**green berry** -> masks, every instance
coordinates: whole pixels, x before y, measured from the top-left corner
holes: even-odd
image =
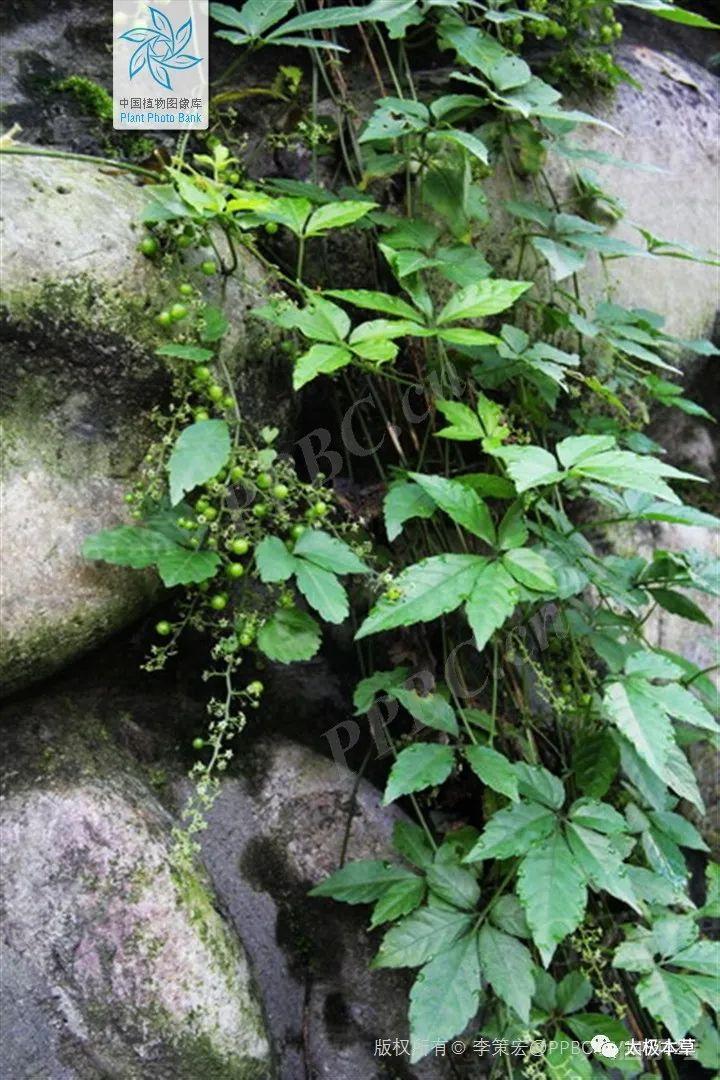
[[[225,409],[230,409],[234,408],[235,403],[234,399],[231,395],[227,394],[222,397],[222,404]]]
[[[194,289],[191,283],[181,283],[178,288],[179,294],[186,296],[192,296],[194,293]]]
[[[260,473],[256,479],[256,486],[261,490],[268,490],[272,484],[272,476],[268,473]]]
[[[209,412],[203,408],[199,408],[194,411],[194,418],[196,422],[207,420],[210,418]]]
[[[325,516],[328,510],[327,504],[323,500],[319,500],[314,503],[313,509],[315,516],[320,517]]]
[[[264,228],[266,233],[270,235],[275,235],[278,231],[278,222],[270,221],[265,224]]]
[[[185,234],[181,234],[177,239],[177,246],[182,249],[186,249],[190,247],[193,243],[193,236]]]
[[[245,571],[241,563],[231,563],[227,566],[226,573],[232,579],[238,579],[244,575]]]
[[[259,519],[266,517],[269,509],[267,505],[263,503],[258,503],[253,506],[252,510],[253,516]]]
[[[239,643],[242,647],[247,647],[251,645],[253,641],[253,635],[246,631],[241,634],[238,639]]]
[[[230,184],[235,184],[239,183],[240,175],[237,171],[232,171],[234,172],[229,173],[227,179]]]
[[[259,697],[263,693],[264,689],[264,684],[257,679],[249,684],[246,689],[248,694],[255,697]]]
[[[300,538],[304,533],[306,531],[306,527],[300,524],[296,524],[291,527],[290,533],[291,537],[296,540]]]
[[[161,326],[166,327],[171,325],[173,320],[171,314],[169,310],[162,310],[156,317],[156,322]]]
[[[203,511],[204,518],[208,522],[212,522],[217,518],[218,512],[214,507],[210,506]]]
[[[155,628],[157,633],[161,636],[169,636],[172,632],[172,626],[168,620],[162,620],[157,623]]]
[[[200,269],[203,274],[207,276],[213,276],[217,271],[217,263],[213,260],[205,260],[200,264]]]
[[[284,483],[277,483],[272,490],[272,495],[279,500],[283,500],[287,498],[289,494],[289,488]]]
[[[209,399],[215,402],[222,400],[223,395],[223,388],[217,384],[211,384],[207,391],[207,395]]]
[[[205,365],[199,365],[195,367],[193,372],[195,379],[201,382],[207,382],[211,377],[211,370]]]
[[[210,599],[210,606],[217,611],[222,611],[227,605],[227,595],[219,593],[213,595]]]
[[[245,469],[241,466],[234,466],[230,471],[230,477],[231,481],[236,482],[240,481],[245,475]]]
[[[249,551],[250,547],[249,541],[243,537],[238,537],[231,540],[228,546],[232,553],[241,556],[245,554]]]
[[[141,253],[147,257],[153,257],[159,252],[159,245],[157,239],[151,236],[147,236],[140,241],[138,248]]]
[[[187,317],[188,311],[187,307],[183,304],[178,302],[173,304],[170,309],[170,315],[173,321],[179,321]]]
[[[205,740],[199,737],[193,739],[192,744],[193,749],[198,750],[198,751],[204,748],[205,744]]]

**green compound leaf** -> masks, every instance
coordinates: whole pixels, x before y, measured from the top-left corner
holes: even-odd
[[[318,566],[303,559],[297,559],[295,567],[297,586],[310,604],[325,621],[336,624],[342,622],[349,613],[348,597],[343,586],[334,574]]]
[[[385,792],[383,802],[385,806],[404,794],[409,794],[444,782],[451,773],[454,763],[454,751],[452,747],[436,744],[418,743],[401,751],[392,767]]]
[[[531,848],[524,857],[519,869],[517,890],[535,943],[546,968],[549,964],[558,944],[579,926],[585,913],[587,894],[584,878],[561,832],[555,828],[549,836]]]
[[[231,447],[230,435],[227,423],[222,420],[203,420],[190,425],[181,432],[176,442],[168,463],[171,505],[176,506],[185,494],[214,477],[226,464],[230,455]]]
[[[533,974],[534,963],[530,951],[519,941],[486,922],[479,933],[479,952],[483,976],[491,985],[496,994],[515,1012],[524,1023],[528,1023],[531,1000],[535,986]]]
[[[465,935],[436,956],[421,969],[411,990],[409,1015],[412,1046],[411,1061],[416,1062],[424,1056],[432,1045],[445,1042],[462,1032],[478,1010],[481,996],[481,976],[478,952],[478,937],[476,931]]]
[[[92,535],[86,539],[83,546],[83,553],[86,558],[100,560],[113,564],[140,569],[154,565],[162,554],[175,549],[176,545],[173,541],[161,533],[147,528],[136,526],[121,526]]]
[[[278,610],[262,627],[258,633],[257,644],[261,651],[271,660],[283,663],[309,660],[317,653],[321,642],[321,633],[317,622],[306,613],[296,608]]]
[[[377,860],[364,860],[351,863],[337,871],[310,891],[309,895],[315,897],[330,897],[336,900],[351,904],[371,903],[383,896],[391,885],[410,880],[418,880],[412,872],[401,866]]]
[[[402,594],[398,601],[380,600],[371,611],[355,636],[357,640],[374,633],[400,626],[411,625],[416,622],[426,622],[455,609],[471,592],[478,572],[486,564],[486,560],[479,556],[456,554],[443,554],[427,558],[407,568],[397,578],[395,584]]]
[[[220,563],[220,559],[217,553],[209,551],[197,551],[176,546],[171,550],[163,552],[157,560],[157,568],[161,578],[166,587],[188,584],[199,583],[213,577],[216,573]]]

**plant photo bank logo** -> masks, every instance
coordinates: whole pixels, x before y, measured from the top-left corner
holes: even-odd
[[[134,27],[119,35],[121,39],[138,45],[130,57],[128,65],[128,75],[131,80],[146,67],[155,82],[166,89],[173,90],[170,72],[174,70],[188,70],[201,62],[202,57],[192,55],[183,51],[192,37],[192,18],[188,18],[175,32],[168,16],[156,8],[147,6],[153,24],[152,28]]]
[[[113,0],[113,124],[116,129],[169,130],[206,129],[208,125],[209,83],[209,0]]]

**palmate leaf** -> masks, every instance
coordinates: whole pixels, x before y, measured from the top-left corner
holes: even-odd
[[[416,979],[410,994],[409,1020],[412,1045],[411,1061],[416,1062],[426,1054],[431,1045],[445,1042],[462,1032],[479,1009],[481,990],[481,979],[477,932],[473,931],[452,944],[423,967]]]
[[[410,862],[423,869],[427,869],[433,862],[434,852],[425,833],[422,828],[412,822],[401,819],[395,823],[393,830],[393,846],[397,852]]]
[[[522,860],[518,873],[517,892],[523,906],[530,929],[545,966],[549,965],[558,944],[579,926],[584,916],[587,900],[585,880],[560,830],[554,827],[549,836],[532,846]]]
[[[321,638],[320,628],[312,617],[296,608],[279,609],[261,628],[257,637],[257,643],[260,650],[271,660],[282,663],[309,660],[316,654],[320,646]]]
[[[534,487],[557,483],[563,475],[559,469],[557,460],[549,451],[537,446],[507,446],[498,448],[492,452],[505,463],[509,475],[519,494]]]
[[[436,744],[418,743],[408,747],[400,752],[391,770],[383,799],[385,806],[402,795],[412,793],[443,782],[449,776],[454,764],[454,751],[452,747]]]
[[[372,609],[355,636],[356,640],[378,632],[419,622],[427,622],[458,607],[471,593],[478,573],[486,564],[486,560],[479,556],[459,554],[442,554],[427,558],[405,569],[397,578],[395,584],[402,593],[400,600],[394,601],[383,598]]]
[[[523,1022],[528,1023],[531,1000],[535,985],[533,975],[534,962],[528,949],[517,939],[496,928],[486,921],[479,934],[479,950],[482,973],[495,992],[519,1017]]]
[[[214,419],[199,421],[190,425],[181,432],[177,439],[168,463],[171,505],[175,506],[187,492],[211,479],[225,466],[230,455],[231,446],[229,430],[226,421]]]
[[[450,422],[450,426],[436,432],[436,436],[462,441],[472,441],[482,439],[484,432],[478,416],[475,412],[466,405],[460,402],[439,399],[436,403],[438,409]]]

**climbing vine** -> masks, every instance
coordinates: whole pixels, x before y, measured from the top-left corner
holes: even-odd
[[[371,930],[384,929],[374,966],[419,969],[408,1002],[413,1061],[460,1034],[541,1047],[540,1056],[512,1059],[522,1075],[590,1077],[611,1068],[630,1076],[643,1072],[643,1038],[697,1039],[700,1063],[713,1067],[716,951],[700,929],[718,910],[718,867],[709,862],[703,900],[691,899],[686,851],[708,851],[693,821],[705,810],[686,747],[717,735],[709,673],[647,641],[646,620],[657,606],[698,626],[709,621],[686,590],[713,591],[711,568],[693,552],[621,556],[609,549],[607,525],[657,521],[718,527],[717,518],[681,500],[670,482],[698,480],[667,463],[643,430],[654,403],[706,416],[679,386],[678,354],[713,354],[710,342],[681,340],[665,332],[661,315],[584,295],[580,273],[592,259],[712,258],[638,228],[635,244],[608,231],[623,210],[586,164],[614,160],[575,141],[579,130],[602,121],[564,104],[554,82],[623,78],[607,48],[621,33],[621,4],[566,0],[484,3],[442,0],[376,0],[363,7],[249,0],[240,8],[211,4],[219,36],[244,51],[292,45],[312,72],[312,101],[296,132],[312,152],[313,179],[251,182],[232,146],[232,93],[220,92],[215,103],[215,128],[202,152],[190,153],[185,140],[149,192],[140,251],[159,264],[185,267],[176,299],[155,313],[161,357],[173,379],[170,406],[156,409],[158,436],[127,499],[132,522],[88,539],[85,556],[139,569],[155,566],[165,587],[180,590],[176,613],[160,619],[147,670],[163,667],[189,628],[210,636],[208,734],[196,740],[195,792],[177,842],[190,850],[250,709],[259,707],[263,683],[243,676],[243,665],[257,655],[280,664],[312,659],[320,647],[324,626],[353,620],[361,672],[353,703],[392,758],[383,801],[403,800],[412,818],[399,819],[387,860],[350,862],[313,890],[315,896],[372,907]],[[372,449],[356,462],[358,486],[382,490],[382,506],[363,515],[339,498],[330,477],[301,471],[284,449],[285,433],[245,418],[225,340],[232,330],[222,309],[205,301],[205,278],[231,281],[246,251],[264,263],[273,296],[252,316],[281,337],[295,392],[317,382],[347,418],[364,397],[382,421],[363,420]],[[367,288],[326,287],[308,267],[317,245],[342,229],[373,245],[376,270]],[[341,73],[349,33],[383,91],[362,123]],[[412,49],[429,38],[453,67],[442,93],[428,93],[413,72]],[[497,265],[482,236],[497,209],[507,216],[514,254]],[[318,184],[318,154],[336,151],[344,172],[336,190]],[[285,66],[270,96],[297,101],[304,72]],[[664,17],[697,26],[711,23],[661,0],[635,0]],[[520,53],[539,38],[558,42],[538,74]],[[331,126],[316,114],[319,84],[337,107]],[[552,180],[559,162],[572,178],[569,192]],[[663,1056],[664,1075],[676,1076],[676,1057]],[[498,175],[512,186],[500,207]]]

